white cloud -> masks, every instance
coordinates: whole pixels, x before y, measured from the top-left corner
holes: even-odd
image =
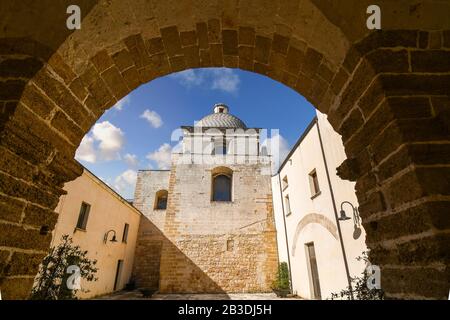
[[[274,133],[270,138],[266,138],[261,144],[261,149],[266,148],[268,154],[272,156],[273,165],[272,169],[273,173],[275,173],[290,151],[288,143],[286,139],[278,133]]]
[[[134,187],[136,183],[137,178],[137,174],[136,170],[128,169],[121,174],[115,178],[113,185],[114,189],[118,192],[122,194],[131,194],[131,191]]]
[[[85,135],[82,140],[81,143],[76,152],[75,159],[85,161],[91,163],[95,163],[97,159],[97,158],[94,146],[94,138],[90,137],[89,135]]]
[[[198,86],[202,84],[204,80],[203,76],[202,75],[199,71],[194,71],[193,69],[190,69],[172,74],[171,77],[179,81],[179,83],[186,87]]]
[[[152,161],[156,162],[158,169],[169,169],[171,164],[171,156],[172,150],[171,146],[167,143],[165,143],[159,147],[158,150],[155,151],[147,154],[146,158]]]
[[[99,160],[106,160],[104,161],[120,159],[120,152],[124,144],[124,134],[121,129],[115,126],[108,121],[104,121],[100,123],[96,123],[90,132],[84,137],[78,149],[77,148],[75,159],[93,163]]]
[[[140,115],[140,118],[142,118],[148,121],[152,127],[157,128],[162,127],[160,126],[164,123],[159,115],[159,114],[154,111],[147,109]]]
[[[115,182],[122,181],[127,184],[131,185],[136,183],[137,176],[137,172],[131,169],[129,169],[125,171],[115,179]]]
[[[233,69],[225,68],[210,68],[206,69],[202,69],[198,70],[190,69],[180,72],[171,75],[171,77],[177,80],[182,85],[188,88],[196,86],[203,86],[210,89],[223,91],[229,93],[235,93],[239,90],[240,79]]]
[[[100,158],[104,160],[110,160],[119,159],[120,157],[119,151],[122,149],[124,142],[124,135],[121,129],[115,126],[108,121],[103,121],[103,122],[95,124],[92,130],[93,138],[99,142],[99,147]]]
[[[112,108],[115,110],[121,111],[125,105],[126,106],[129,105],[131,101],[129,96],[125,96],[125,97],[118,101]]]
[[[240,79],[238,75],[234,73],[233,69],[223,68],[212,69],[213,78],[212,81],[212,89],[216,89],[224,91],[229,93],[233,93],[237,92],[240,81]]]
[[[128,154],[125,154],[123,158],[126,163],[131,167],[137,167],[139,162],[137,156],[135,154],[131,154],[127,153]]]

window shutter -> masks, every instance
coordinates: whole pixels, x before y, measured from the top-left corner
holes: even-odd
[[[90,205],[85,203],[83,203],[84,209],[85,207],[84,213],[82,225],[82,229],[85,230],[86,230],[87,224],[88,219],[90,211]]]
[[[84,212],[83,203],[82,206],[81,206],[79,215],[78,220],[76,226],[76,227],[81,229],[82,227],[82,226],[84,219]]]
[[[129,226],[129,224],[125,223],[123,234],[122,242],[126,243],[127,241]]]

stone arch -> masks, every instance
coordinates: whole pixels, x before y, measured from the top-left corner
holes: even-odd
[[[211,170],[211,175],[213,176],[217,176],[215,175],[221,174],[231,176],[233,175],[233,170],[231,168],[224,166],[219,166],[217,167],[216,167]]]
[[[64,2],[40,3],[37,9],[31,1],[12,2],[0,14],[3,27],[0,36],[0,202],[2,215],[0,219],[0,272],[2,293],[5,298],[23,298],[28,295],[37,266],[31,263],[44,253],[52,237],[45,230],[52,229],[56,221],[54,209],[63,190],[63,184],[79,176],[83,170],[73,159],[76,148],[84,135],[106,109],[141,84],[176,71],[199,67],[223,67],[240,68],[267,76],[296,90],[327,115],[332,125],[342,136],[348,158],[339,168],[340,177],[356,181],[356,189],[372,262],[381,266],[384,290],[389,298],[447,298],[449,269],[447,256],[450,227],[446,221],[450,205],[449,169],[450,85],[450,22],[445,14],[450,4],[442,1],[428,1],[418,8],[403,2],[379,1],[383,14],[383,31],[369,31],[365,27],[367,1],[351,0],[344,4],[318,0],[184,1],[142,1],[98,0],[80,4],[83,15],[82,28],[74,32],[65,29],[66,9]],[[416,284],[433,282],[429,287]],[[408,278],[402,274],[407,266]]]
[[[312,223],[318,224],[325,228],[338,242],[339,240],[335,223],[325,216],[321,214],[311,213],[306,215],[301,219],[297,225],[292,242],[292,246],[291,251],[292,256],[295,256],[295,253],[297,245],[298,238],[302,230],[308,225]]]

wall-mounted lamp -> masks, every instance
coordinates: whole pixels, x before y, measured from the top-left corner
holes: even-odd
[[[358,209],[349,202],[345,201],[341,203],[340,217],[337,219],[340,221],[345,221],[351,219],[351,218],[347,216],[345,211],[343,208],[344,204],[349,204],[352,209],[353,213],[354,227],[353,237],[354,239],[358,239],[360,237],[361,233],[360,222],[360,218]]]
[[[342,210],[341,208],[340,213],[340,218],[339,216],[338,220],[343,221],[345,221],[351,219],[350,217],[346,216],[345,210]]]
[[[116,232],[115,231],[111,229],[112,230],[107,231],[104,237],[104,244],[106,244],[108,240],[108,236],[110,232],[113,232],[113,236],[110,241],[111,242],[117,242],[116,236]]]
[[[358,209],[354,206],[349,201],[345,201],[341,203],[340,217],[338,219],[341,221],[343,221],[351,219],[351,218],[347,216],[345,210],[343,209],[343,205],[346,204],[350,205],[350,206],[352,209],[353,213],[353,217],[355,225],[360,225],[360,219]]]

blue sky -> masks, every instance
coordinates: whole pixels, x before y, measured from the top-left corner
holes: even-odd
[[[86,167],[126,198],[133,198],[136,171],[140,169],[165,169],[169,165],[171,148],[177,143],[171,141],[171,133],[182,125],[192,125],[203,117],[211,112],[215,103],[222,102],[228,105],[231,113],[243,120],[247,126],[268,129],[278,129],[281,137],[280,148],[280,156],[285,155],[295,143],[315,115],[314,107],[300,95],[291,89],[278,82],[257,74],[236,69],[216,68],[188,70],[157,79],[141,86],[132,92],[104,114],[85,137],[77,151],[76,158]]]

